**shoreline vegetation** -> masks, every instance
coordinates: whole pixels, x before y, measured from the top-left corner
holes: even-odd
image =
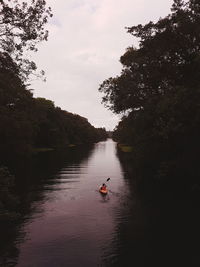
[[[20,218],[19,205],[20,204],[19,199],[15,194],[13,191],[14,186],[15,182],[15,176],[10,174],[10,173],[7,167],[0,166],[0,171],[0,225],[8,222],[10,223],[14,222]]]
[[[129,153],[133,151],[133,147],[129,145],[118,143],[117,142],[117,146],[122,152]]]

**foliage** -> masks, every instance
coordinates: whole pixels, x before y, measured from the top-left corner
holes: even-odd
[[[8,54],[4,52],[5,53],[0,53],[0,127],[0,153],[3,157],[8,153],[21,154],[27,153],[30,149],[31,141],[33,137],[33,131],[34,125],[32,125],[32,121],[30,119],[33,106],[33,100],[32,93],[28,91],[19,76],[19,70],[17,65]]]
[[[171,10],[171,14],[155,23],[151,22],[145,25],[140,25],[128,28],[128,32],[134,36],[140,38],[139,48],[129,47],[120,60],[123,66],[121,75],[114,78],[110,78],[102,83],[99,90],[104,93],[103,101],[113,112],[118,113],[127,114],[118,125],[114,134],[114,138],[118,141],[132,145],[134,150],[135,159],[141,167],[152,171],[153,176],[159,178],[168,177],[169,181],[173,177],[180,177],[180,184],[197,183],[200,171],[197,158],[198,148],[200,144],[199,138],[200,130],[200,111],[199,107],[200,91],[200,49],[199,45],[200,41],[200,32],[199,28],[200,20],[200,2],[196,0],[185,1],[175,0]],[[148,171],[146,176],[150,176]],[[187,177],[185,181],[183,178]]]
[[[12,189],[14,185],[14,177],[11,175],[6,167],[0,167],[0,222],[10,220],[16,219],[18,216],[18,214],[16,212],[17,207],[19,203],[19,202],[16,196],[13,195]]]
[[[19,70],[17,65],[6,52],[0,54],[0,137],[0,158],[2,159],[11,158],[16,156],[25,156],[30,155],[33,148],[55,148],[72,144],[78,144],[93,143],[102,140],[106,138],[106,133],[105,129],[97,129],[90,124],[87,119],[75,114],[73,114],[56,107],[52,101],[42,98],[33,98],[32,94],[26,87],[19,74]]]
[[[44,27],[48,20],[52,15],[50,8],[46,8],[46,4],[45,0],[32,0],[28,2],[24,2],[17,0],[12,1],[8,0],[2,0],[0,3],[0,52],[7,52],[17,64],[20,71],[20,75],[25,79],[28,77],[31,72],[36,70],[36,66],[34,62],[24,57],[24,52],[29,51],[37,51],[36,47],[37,43],[48,39],[48,31]]]
[[[104,127],[102,128],[96,128],[95,130],[97,134],[98,138],[97,136],[97,140],[101,141],[102,140],[106,140],[108,138],[108,134],[105,128]]]
[[[35,145],[38,147],[56,147],[63,146],[71,144],[78,144],[91,143],[99,141],[105,138],[105,129],[97,129],[90,124],[87,119],[76,114],[73,114],[54,106],[54,104],[52,101],[41,98],[35,98],[36,108],[36,115],[37,121],[39,128],[36,139]]]

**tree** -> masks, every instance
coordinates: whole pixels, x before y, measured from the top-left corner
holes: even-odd
[[[128,28],[128,32],[140,39],[140,43],[139,48],[129,47],[120,60],[123,66],[121,75],[115,78],[110,78],[102,83],[99,90],[104,93],[103,102],[111,108],[114,112],[119,113],[130,110],[136,112],[139,110],[144,109],[146,104],[148,105],[149,97],[152,101],[153,97],[161,96],[170,91],[179,87],[195,87],[199,85],[200,79],[198,74],[200,61],[199,52],[200,33],[199,29],[200,17],[200,2],[191,0],[185,3],[184,1],[175,1],[172,8],[172,13],[163,19],[161,19],[156,23],[151,22],[143,26],[140,25]]]
[[[48,39],[48,31],[44,27],[48,20],[52,15],[50,8],[45,8],[46,4],[45,0],[32,0],[28,3],[17,0],[12,1],[8,0],[2,0],[0,3],[0,52],[7,52],[18,65],[20,72],[20,74],[23,79],[27,79],[28,76],[31,72],[36,70],[36,66],[34,62],[24,57],[24,52],[29,51],[37,51],[36,47],[37,43]]]
[[[31,149],[32,141],[34,133],[34,121],[32,116],[33,112],[34,104],[32,93],[26,89],[24,83],[19,76],[19,69],[17,65],[7,53],[2,53],[1,51],[0,56],[0,158],[2,159],[12,155],[23,155],[28,153]]]

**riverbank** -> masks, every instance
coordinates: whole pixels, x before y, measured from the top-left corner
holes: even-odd
[[[129,153],[133,151],[133,147],[129,145],[118,143],[117,142],[117,146],[122,152]]]

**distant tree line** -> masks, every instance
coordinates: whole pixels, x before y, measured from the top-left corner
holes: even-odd
[[[23,155],[30,154],[34,148],[56,148],[72,144],[82,144],[98,142],[107,138],[106,130],[103,128],[96,128],[91,125],[86,118],[65,111],[58,107],[56,107],[52,101],[42,98],[34,98],[31,92],[26,87],[19,75],[18,69],[16,65],[8,54],[5,52],[0,54],[0,137],[0,154],[1,158],[8,154],[19,155]]]
[[[123,115],[122,119],[116,128],[112,137],[120,143],[131,145],[133,149],[133,163],[141,174],[141,180],[153,184],[162,183],[171,188],[181,188],[187,190],[200,189],[200,170],[199,159],[200,137],[200,26],[200,2],[197,0],[184,1],[180,0],[174,0],[170,15],[160,19],[156,23],[150,22],[145,25],[140,25],[127,28],[128,32],[140,40],[138,48],[132,47],[128,48],[120,60],[123,66],[121,73],[119,76],[105,80],[101,85],[99,90],[104,93],[103,103],[115,113]]]

